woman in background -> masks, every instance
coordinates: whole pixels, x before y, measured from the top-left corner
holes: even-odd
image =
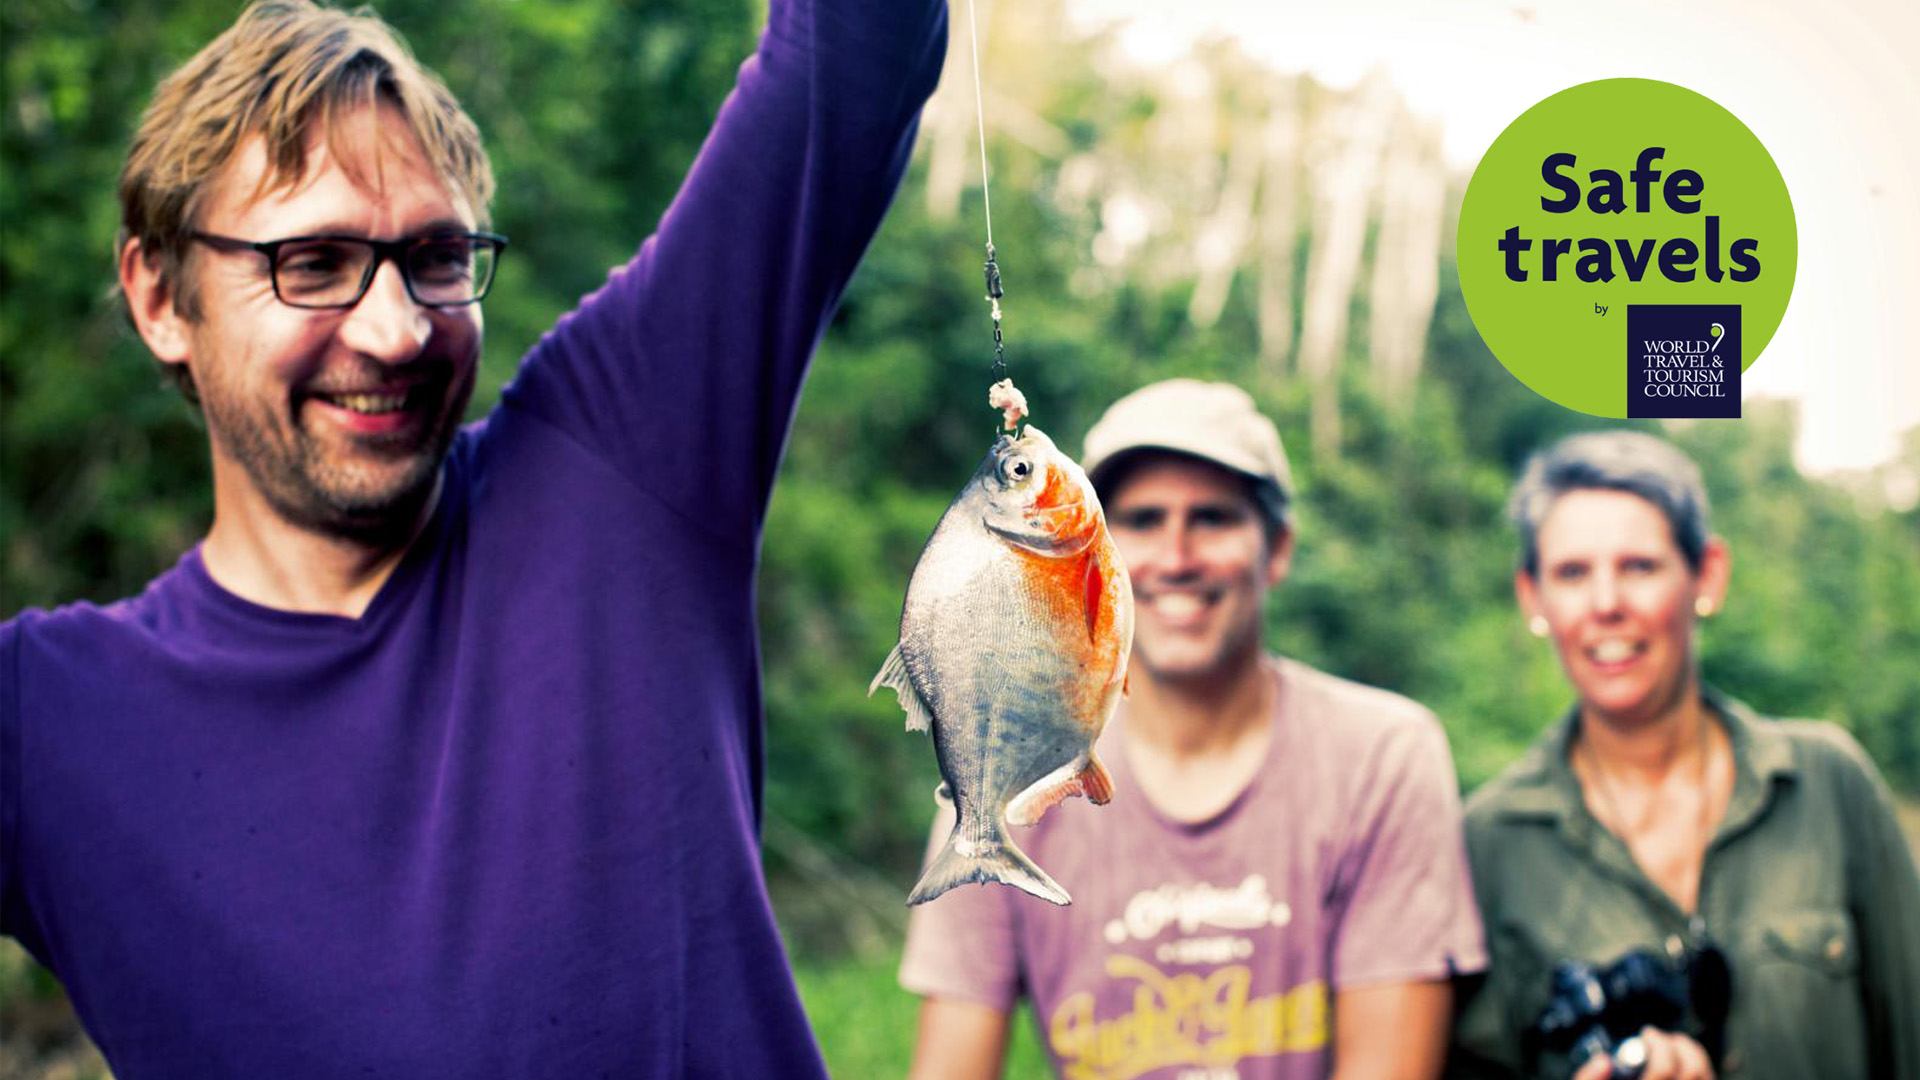
[[[1523,758],[1477,792],[1467,805],[1467,841],[1490,953],[1489,977],[1462,1004],[1453,1063],[1457,1075],[1607,1077],[1613,1068],[1651,1080],[1718,1076],[1762,1080],[1920,1080],[1920,881],[1885,784],[1854,739],[1832,724],[1767,720],[1700,681],[1694,630],[1723,605],[1732,564],[1728,547],[1709,533],[1706,496],[1696,466],[1673,446],[1646,434],[1610,432],[1568,437],[1531,461],[1511,500],[1522,549],[1515,590],[1534,635],[1551,640],[1578,700]],[[1691,997],[1689,1011],[1622,1031],[1613,1059],[1574,1045],[1594,1007],[1628,998],[1657,1005],[1663,986]],[[1555,968],[1566,960],[1589,966],[1562,971],[1557,998]],[[1581,980],[1613,969],[1612,985]]]

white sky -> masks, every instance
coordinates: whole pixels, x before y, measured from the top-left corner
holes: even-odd
[[[1718,101],[1754,131],[1779,165],[1795,207],[1800,247],[1794,292],[1780,330],[1742,380],[1745,395],[1789,396],[1801,403],[1800,465],[1809,471],[1870,466],[1893,457],[1899,432],[1920,423],[1920,336],[1903,309],[1920,299],[1920,4],[1908,0],[1696,0],[1520,0],[1349,0],[1337,5],[1263,0],[1069,0],[1077,19],[1088,27],[1122,19],[1127,49],[1143,59],[1171,59],[1202,33],[1232,34],[1246,51],[1288,71],[1306,71],[1332,86],[1350,86],[1373,68],[1382,69],[1415,111],[1444,125],[1447,157],[1465,173],[1509,122],[1534,103],[1566,87],[1600,78],[1647,77],[1678,83]]]

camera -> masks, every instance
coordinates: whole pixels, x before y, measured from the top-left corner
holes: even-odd
[[[1647,949],[1635,949],[1602,967],[1564,959],[1553,967],[1549,1001],[1523,1037],[1522,1049],[1529,1071],[1536,1069],[1542,1053],[1563,1054],[1575,1070],[1596,1053],[1615,1057],[1615,1080],[1632,1080],[1645,1065],[1645,1050],[1636,1037],[1645,1026],[1687,1034],[1702,1044],[1718,1071],[1731,992],[1730,973],[1722,953],[1710,944],[1672,956]]]

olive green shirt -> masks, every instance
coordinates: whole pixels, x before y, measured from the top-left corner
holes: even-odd
[[[1711,690],[1702,693],[1728,731],[1734,755],[1735,787],[1703,862],[1695,920],[1639,869],[1625,844],[1590,815],[1568,761],[1578,710],[1546,733],[1521,760],[1476,792],[1466,805],[1466,838],[1491,961],[1485,982],[1464,987],[1450,1076],[1521,1076],[1521,1037],[1548,1001],[1551,968],[1562,958],[1603,965],[1638,947],[1674,953],[1704,934],[1720,947],[1732,968],[1733,991],[1721,1076],[1748,1080],[1920,1080],[1920,878],[1883,781],[1854,739],[1832,724],[1765,720]],[[1568,1063],[1548,1057],[1537,1066],[1540,1076],[1564,1076]]]

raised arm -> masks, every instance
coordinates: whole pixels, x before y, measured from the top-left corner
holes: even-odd
[[[647,492],[720,535],[748,538],[759,525],[809,356],[904,174],[921,106],[934,87],[945,48],[945,8],[942,0],[774,0],[757,52],[744,66],[685,182],[652,238],[534,349],[503,400],[562,428]]]

